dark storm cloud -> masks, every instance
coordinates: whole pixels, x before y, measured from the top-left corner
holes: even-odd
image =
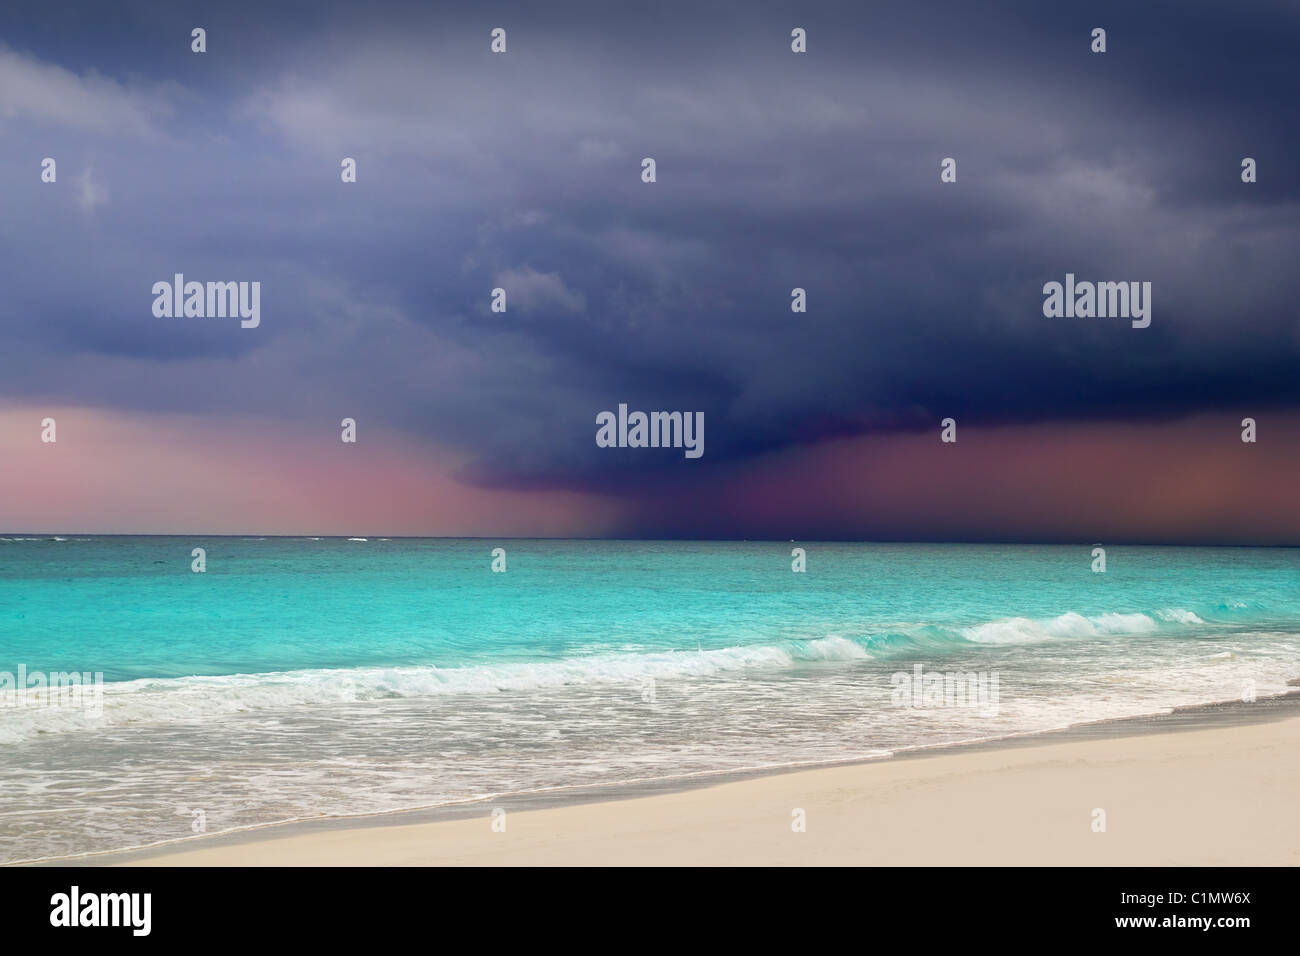
[[[698,469],[834,434],[933,427],[945,415],[972,423],[1176,416],[1208,408],[1256,408],[1300,400],[1295,97],[1300,16],[1286,4],[998,4],[468,5],[130,5],[120,18],[91,3],[77,17],[24,9],[0,18],[0,128],[5,234],[0,332],[10,357],[5,394],[143,409],[249,412],[306,421],[349,413],[466,450],[468,478],[487,485],[620,487],[617,469]],[[594,445],[595,413],[618,406],[705,411],[706,459],[604,455]],[[264,290],[262,327],[153,318],[149,287],[176,272],[201,280],[261,280]],[[1041,285],[1069,272],[1083,279],[1152,281],[1153,325],[1141,331],[1120,320],[1043,318]],[[38,161],[59,158],[58,188],[37,182]],[[511,298],[506,316],[488,312],[489,291],[502,284]],[[208,28],[208,54],[188,53],[189,27]],[[790,27],[808,28],[810,53],[789,53]],[[488,53],[488,30],[509,30],[507,55]],[[338,182],[341,157],[358,158],[359,183]],[[1259,160],[1260,183],[1240,183],[1241,157]],[[939,159],[958,159],[958,183],[940,184]],[[1107,28],[1110,52],[1089,53],[1089,31]],[[789,312],[792,287],[808,289],[808,314]],[[639,182],[641,157],[656,158],[659,182]]]

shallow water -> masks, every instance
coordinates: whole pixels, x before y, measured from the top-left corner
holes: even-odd
[[[888,545],[807,543],[808,572],[791,573],[791,543],[717,543],[156,537],[10,536],[0,540],[0,671],[103,673],[103,692],[59,704],[0,688],[0,860],[30,859],[146,844],[278,820],[424,806],[490,794],[866,755],[922,745],[1039,730],[1212,700],[1277,693],[1300,672],[1300,550],[1108,547],[1106,574],[1092,573],[1091,546]],[[491,573],[491,550],[506,548],[508,572]],[[195,546],[207,549],[207,572],[190,571]]]

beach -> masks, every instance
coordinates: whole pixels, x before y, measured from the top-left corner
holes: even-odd
[[[533,865],[1296,865],[1300,859],[1300,715],[1295,697],[1191,710],[1182,719],[1121,721],[1052,734],[852,764],[763,775],[637,797],[635,786],[588,800],[514,811],[510,801],[461,808],[459,818],[411,822],[408,813],[315,827],[289,826],[99,859],[104,863],[178,866]],[[504,832],[494,831],[492,810],[505,809]],[[797,812],[802,811],[806,829],[795,830]]]
[[[1120,786],[1136,780],[1157,807],[1202,784],[1238,799],[1268,790],[1236,784],[1269,767],[1223,769],[1213,757],[1249,749],[1235,741],[1172,761],[1174,776],[1120,742],[1178,728],[1235,734],[1280,710],[1300,657],[1300,550],[1111,547],[1109,571],[1094,574],[1086,547],[810,543],[810,571],[792,572],[787,542],[508,541],[509,572],[495,572],[484,541],[64,536],[0,541],[12,571],[0,577],[0,604],[21,609],[0,631],[0,740],[9,759],[0,764],[0,863],[104,862],[147,854],[201,851],[236,863],[271,839],[268,859],[429,861],[877,861],[920,855],[931,838],[940,862],[1120,854],[1144,805]],[[1110,818],[1100,842],[1060,845],[1080,813],[1088,837],[1095,807]],[[1108,739],[1116,770],[1072,747]],[[112,593],[131,593],[132,613],[103,616]],[[1232,844],[1234,853],[1278,851],[1268,840]],[[192,548],[206,548],[207,572],[189,571]],[[792,831],[794,809],[806,811],[807,832]],[[1038,748],[1045,765],[1026,763],[1025,748]],[[431,825],[410,837],[394,827]]]

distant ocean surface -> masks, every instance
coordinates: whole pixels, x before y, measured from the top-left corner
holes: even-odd
[[[869,756],[905,748],[1056,728],[1084,721],[1161,712],[1178,705],[1281,693],[1300,672],[1300,549],[1107,547],[1107,573],[1091,572],[1091,547],[796,543],[807,550],[807,573],[791,573],[791,543],[616,542],[525,540],[31,536],[0,537],[0,672],[103,672],[103,710],[23,705],[12,690],[0,694],[0,862],[86,853],[191,837],[198,809],[208,834],[276,821],[402,809],[550,788]],[[897,706],[893,676],[919,665],[927,672],[997,673],[998,708]],[[207,549],[207,573],[190,572],[195,546]],[[491,550],[506,548],[507,572],[491,573]]]

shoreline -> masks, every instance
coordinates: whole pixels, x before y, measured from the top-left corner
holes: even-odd
[[[588,785],[566,786],[469,798],[455,803],[373,813],[273,822],[215,834],[183,838],[149,846],[15,862],[8,866],[207,865],[240,865],[242,857],[256,857],[266,846],[294,844],[311,857],[311,845],[323,846],[340,842],[355,843],[337,861],[345,865],[369,862],[366,843],[387,843],[384,832],[450,830],[472,826],[493,837],[487,818],[495,805],[506,810],[510,819],[579,813],[585,808],[615,808],[614,817],[634,818],[634,804],[717,792],[737,787],[760,791],[773,789],[771,782],[829,773],[847,774],[871,784],[872,768],[904,767],[916,764],[1025,762],[1010,756],[1027,750],[1067,749],[1099,744],[1133,741],[1204,732],[1223,734],[1279,723],[1291,723],[1300,735],[1300,690],[1251,702],[1229,701],[1192,705],[1157,714],[1105,719],[1062,728],[967,741],[922,745],[876,756],[857,755],[840,760],[776,765]],[[906,772],[903,777],[925,778],[929,772]],[[875,775],[894,778],[898,772]]]

